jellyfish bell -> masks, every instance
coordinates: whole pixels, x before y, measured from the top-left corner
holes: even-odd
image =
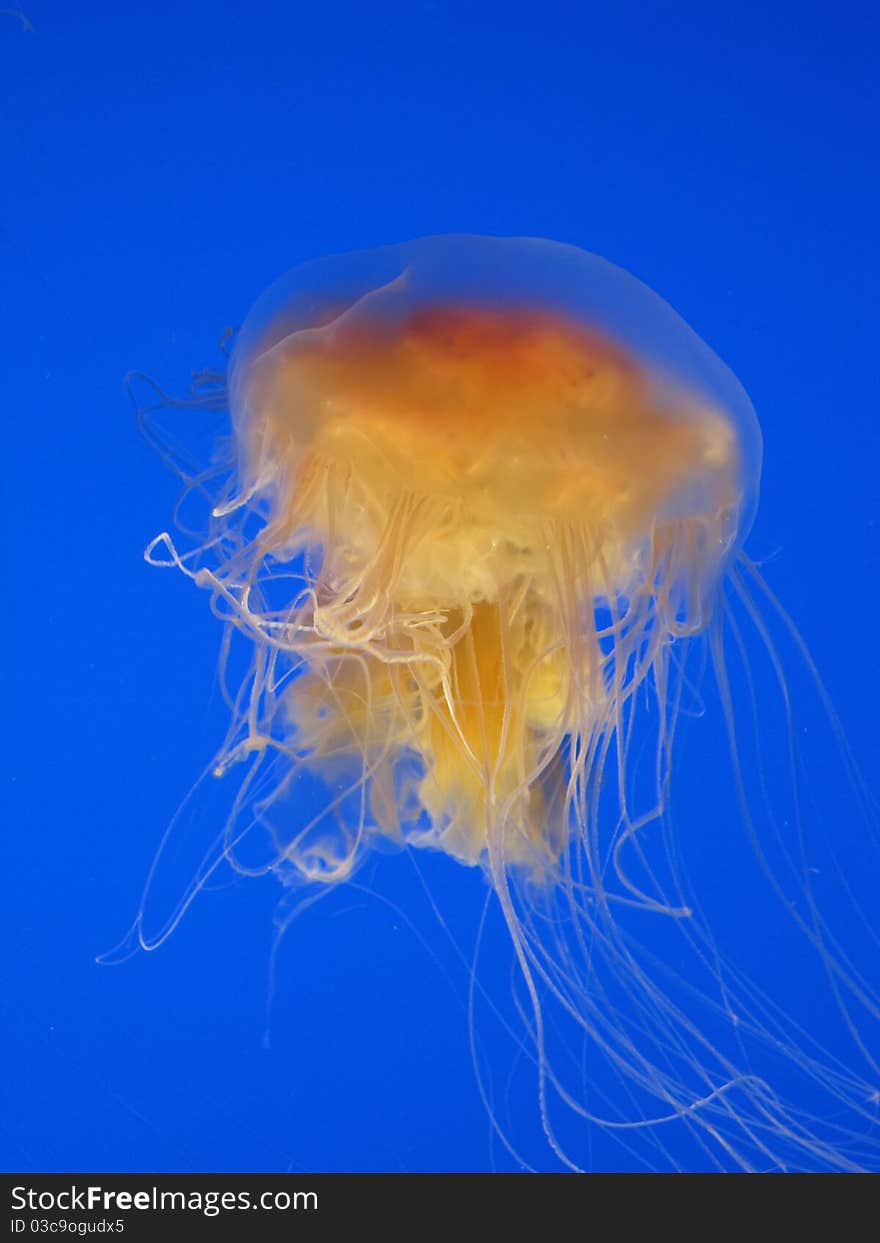
[[[510,349],[527,375],[527,389],[520,393],[517,428],[546,419],[561,441],[569,424],[585,424],[592,400],[594,439],[610,430],[598,425],[600,383],[641,382],[645,406],[673,421],[719,418],[717,436],[729,427],[733,442],[730,474],[738,484],[737,540],[745,538],[754,516],[761,463],[761,432],[745,391],[734,375],[666,302],[628,272],[576,247],[535,239],[451,235],[311,262],[288,273],[260,298],[241,330],[230,365],[230,404],[247,474],[256,474],[255,443],[271,416],[259,401],[281,365],[301,358],[300,384],[310,364],[318,402],[320,384],[362,384],[393,413],[409,403],[411,419],[462,420],[484,398],[490,403],[483,419],[500,410],[517,386]],[[316,410],[311,406],[293,418],[298,438],[306,444]],[[406,364],[400,393],[391,377],[379,388],[383,366]],[[666,505],[687,501],[682,487],[667,489]],[[596,375],[591,394],[577,369],[591,367]],[[618,409],[625,409],[624,393],[619,393]],[[466,384],[478,386],[468,397]]]
[[[551,1096],[584,1121],[620,1132],[679,1121],[718,1166],[851,1168],[858,1162],[785,1106],[742,1059],[745,1036],[781,1054],[859,1116],[864,1082],[843,1081],[763,1016],[749,985],[736,989],[710,937],[698,928],[674,871],[678,847],[667,834],[655,851],[641,841],[644,827],[665,824],[678,714],[688,691],[685,654],[694,639],[708,644],[731,739],[735,792],[749,817],[723,639],[728,581],[742,589],[743,544],[755,516],[761,468],[761,434],[750,401],[734,375],[663,300],[624,270],[578,248],[536,239],[444,236],[308,263],[285,276],[259,300],[235,340],[225,392],[234,435],[226,474],[211,472],[213,514],[206,538],[183,554],[163,535],[164,555],[211,592],[216,609],[250,652],[215,772],[249,763],[218,854],[243,872],[242,844],[259,829],[268,844],[263,863],[289,885],[326,887],[348,879],[374,847],[389,843],[432,849],[485,871],[518,965],[544,1131],[562,1165],[575,1166],[557,1135]],[[695,1025],[688,990],[660,984],[653,964],[663,937],[652,927],[647,954],[638,947],[626,917],[633,912],[675,917],[726,1022],[736,1011],[736,1035],[715,1040]],[[602,1114],[587,1108],[582,1089],[565,1083],[548,1048],[548,1005],[626,1086]],[[834,962],[811,911],[800,919],[834,985],[877,1014],[868,989]],[[763,643],[766,628],[748,598],[745,607]],[[202,868],[183,906],[204,881]]]

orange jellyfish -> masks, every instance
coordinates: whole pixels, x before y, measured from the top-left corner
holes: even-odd
[[[733,374],[664,301],[632,276],[595,255],[546,240],[445,236],[310,263],[291,272],[260,300],[237,337],[227,376],[202,401],[230,408],[233,446],[193,484],[213,505],[209,533],[185,553],[165,534],[151,546],[151,559],[176,563],[212,594],[215,608],[253,653],[245,682],[231,694],[233,725],[214,770],[250,763],[222,849],[229,858],[256,825],[270,843],[266,864],[300,885],[329,886],[347,879],[378,841],[437,850],[485,872],[513,944],[544,1132],[564,1167],[582,1168],[558,1133],[558,1109],[621,1132],[677,1122],[691,1130],[707,1168],[857,1168],[868,1160],[852,1141],[812,1123],[743,1058],[704,1032],[680,993],[666,987],[624,924],[627,910],[680,922],[704,964],[711,955],[690,905],[661,882],[646,831],[666,814],[678,715],[687,684],[682,653],[693,638],[706,640],[725,705],[731,695],[721,640],[724,590],[749,574],[741,549],[757,506],[762,438],[749,398]],[[563,1075],[549,1051],[547,1006],[554,1008],[627,1089],[604,1118]],[[831,1065],[791,1034],[772,1037],[786,1059],[858,1118],[870,1118],[870,1084]],[[771,1025],[741,988],[738,1029],[767,1037]],[[859,991],[810,924],[806,929],[840,991]],[[303,781],[321,792],[318,814],[304,814]],[[718,993],[735,993],[735,980],[718,969]],[[636,725],[638,697],[650,700],[644,723]],[[630,780],[638,751],[643,777]]]

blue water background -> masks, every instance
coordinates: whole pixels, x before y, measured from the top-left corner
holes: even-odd
[[[448,230],[550,236],[596,251],[631,270],[664,295],[739,374],[763,421],[766,455],[762,502],[751,544],[805,634],[869,777],[877,743],[877,285],[877,16],[867,4],[556,4],[59,4],[32,0],[19,18],[0,15],[2,326],[5,713],[2,786],[2,1059],[0,1167],[27,1170],[517,1169],[492,1134],[475,1085],[464,1016],[467,982],[426,904],[407,858],[382,858],[358,890],[338,893],[294,925],[279,949],[268,1049],[264,1046],[276,881],[247,881],[203,894],[163,949],[105,968],[95,962],[130,926],[162,830],[218,743],[226,719],[215,677],[219,633],[204,596],[181,576],[146,567],[142,548],[168,522],[178,486],[137,433],[121,380],[135,366],[180,391],[193,369],[216,364],[218,339],[271,280],[299,260]],[[422,860],[438,902],[469,935],[482,880],[442,860]],[[554,1169],[534,1119],[529,1153]]]

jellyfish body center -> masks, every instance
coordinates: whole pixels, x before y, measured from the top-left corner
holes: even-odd
[[[595,619],[597,601],[621,601],[645,628],[659,625],[657,600],[679,617],[683,606],[672,590],[691,591],[705,566],[718,560],[741,495],[736,431],[722,412],[650,370],[597,325],[527,303],[415,298],[394,284],[348,306],[319,326],[303,328],[252,354],[246,373],[247,418],[238,425],[254,488],[271,498],[271,519],[263,540],[264,555],[288,560],[297,549],[311,549],[317,566],[311,587],[290,622],[291,645],[306,657],[307,671],[290,685],[284,711],[299,748],[329,768],[351,755],[370,778],[373,828],[438,846],[471,863],[494,843],[507,859],[538,867],[558,856],[566,836],[565,777],[559,756],[565,740],[605,729],[638,673],[639,647],[634,639],[628,671]]]

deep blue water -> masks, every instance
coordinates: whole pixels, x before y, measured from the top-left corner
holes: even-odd
[[[226,717],[215,678],[219,629],[205,598],[181,576],[146,567],[142,548],[169,520],[178,485],[138,434],[121,381],[136,366],[179,392],[194,369],[217,364],[217,340],[273,278],[305,258],[446,231],[549,236],[595,251],[631,270],[666,297],[738,374],[753,398],[766,438],[762,502],[750,546],[807,639],[867,777],[877,791],[877,190],[877,17],[866,4],[542,4],[30,4],[23,22],[1,14],[2,234],[6,712],[3,751],[1,1167],[28,1170],[517,1169],[493,1136],[474,1080],[466,1028],[467,975],[430,910],[411,859],[388,856],[297,920],[279,946],[266,1044],[270,954],[279,889],[274,879],[223,883],[200,897],[163,948],[108,967],[94,961],[122,938],[137,912],[145,875],[167,822],[220,740]],[[691,723],[677,797],[703,809],[713,831],[700,837],[695,869],[738,930],[745,958],[776,954],[778,974],[797,991],[803,951],[783,937],[773,947],[711,852],[735,818],[706,772]],[[484,888],[480,876],[437,858],[416,860],[451,927],[471,946]],[[522,1081],[510,1090],[529,1159],[554,1169]],[[843,869],[863,866],[858,826],[848,821],[837,834]],[[817,701],[806,694],[797,729],[820,733]],[[816,1001],[810,1031],[822,1039],[834,1007]],[[503,993],[508,965],[500,949],[487,975]],[[844,888],[829,882],[822,901],[844,911]],[[627,1163],[599,1147],[596,1164]]]

